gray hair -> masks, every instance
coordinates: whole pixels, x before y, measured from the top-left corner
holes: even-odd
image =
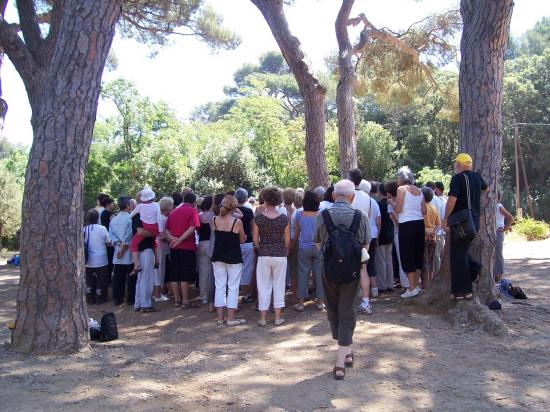
[[[398,179],[400,183],[405,184],[414,184],[415,181],[414,176],[411,170],[408,166],[403,166],[398,170],[397,175]]]
[[[170,197],[162,197],[159,201],[159,206],[161,211],[167,211],[172,209],[173,207],[174,202],[172,198]]]
[[[335,198],[338,197],[349,197],[354,195],[355,190],[355,186],[353,182],[347,179],[345,179],[338,181],[334,186],[334,190],[333,194]]]
[[[248,195],[248,193],[246,189],[242,188],[238,188],[235,192],[235,196],[237,200],[239,203],[243,203],[247,201]]]
[[[324,197],[326,190],[323,186],[319,186],[315,188],[314,191],[320,201],[322,201]]]
[[[362,179],[358,187],[360,191],[361,190],[363,191],[367,194],[371,194],[370,193],[372,187],[370,182],[369,181]]]

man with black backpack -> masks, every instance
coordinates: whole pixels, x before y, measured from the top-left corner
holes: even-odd
[[[323,256],[323,281],[327,302],[327,313],[333,337],[339,344],[336,365],[333,370],[333,375],[336,380],[343,380],[345,375],[345,366],[353,366],[353,354],[351,350],[352,340],[356,322],[356,301],[358,294],[362,256],[363,249],[368,248],[371,239],[368,218],[361,212],[350,207],[355,194],[355,186],[350,180],[342,180],[335,184],[333,196],[335,204],[324,211],[317,217],[315,240]]]

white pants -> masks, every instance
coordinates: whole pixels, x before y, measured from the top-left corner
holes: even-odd
[[[210,246],[210,241],[200,241],[197,250],[196,254],[197,266],[197,270],[199,278],[200,298],[202,302],[207,302],[209,298],[212,285],[211,284],[212,263],[211,258],[208,254]]]
[[[396,251],[399,267],[399,274],[401,286],[404,288],[409,288],[410,286],[409,281],[407,275],[403,270],[401,264],[400,256],[399,243],[398,230],[395,230],[394,235],[394,246]],[[395,225],[396,227],[399,225]]]
[[[270,304],[273,293],[273,307],[277,309],[285,307],[285,293],[286,281],[287,257],[277,257],[261,256],[258,257],[256,277],[257,275],[258,301],[258,307],[260,311],[268,311]]]
[[[226,307],[229,309],[238,309],[238,304],[239,286],[242,273],[242,264],[228,264],[221,262],[213,262],[213,266],[215,282],[215,307]]]
[[[154,269],[154,287],[162,286],[164,283],[166,272],[166,267],[167,257],[169,254],[169,250],[167,251],[164,250],[160,248],[158,249],[159,259],[159,268]]]
[[[136,292],[134,306],[135,309],[146,308],[152,307],[151,299],[153,290],[154,280],[154,254],[152,249],[147,249],[139,253],[139,257],[141,270],[137,275]]]

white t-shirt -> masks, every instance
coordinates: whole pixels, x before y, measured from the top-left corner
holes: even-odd
[[[94,268],[106,266],[108,262],[106,244],[111,242],[107,230],[104,226],[97,224],[84,226],[83,230],[84,242],[88,244],[88,260],[85,267]]]
[[[496,224],[496,229],[504,228],[505,226],[505,215],[501,213],[500,208],[504,206],[500,203],[497,203],[496,206],[495,214]]]
[[[371,207],[369,217],[370,228],[371,234],[372,239],[373,239],[377,238],[379,233],[378,230],[377,223],[376,225],[377,218],[381,218],[381,214],[379,206],[377,201],[371,197],[370,199]]]
[[[443,222],[445,215],[446,202],[441,198],[437,196],[434,196],[431,203],[432,203],[438,212],[441,222]],[[442,228],[435,234],[437,235],[441,235],[445,233]]]
[[[143,223],[150,224],[157,224],[161,221],[161,217],[160,206],[157,202],[150,203],[139,203],[131,214],[131,218],[137,214],[140,214],[140,219]]]
[[[333,205],[333,202],[328,201],[324,200],[322,202],[321,200],[319,207],[319,211],[321,211],[330,207]]]
[[[355,196],[351,205],[352,207],[353,208],[359,210],[364,213],[368,216],[370,216],[369,214],[371,206],[370,203],[370,196],[363,191],[358,189],[355,189]]]

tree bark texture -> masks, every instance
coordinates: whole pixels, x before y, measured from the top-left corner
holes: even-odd
[[[336,36],[339,48],[338,58],[339,72],[339,81],[337,87],[336,99],[337,111],[337,121],[339,140],[339,163],[340,175],[343,179],[346,177],[350,169],[357,167],[356,133],[355,127],[353,93],[356,81],[356,76],[354,67],[352,61],[353,54],[348,32],[348,23],[350,14],[355,0],[343,0],[335,24]]]
[[[5,35],[10,38],[4,48],[18,70],[26,86],[32,111],[33,142],[26,171],[22,218],[21,245],[21,275],[17,303],[16,327],[12,334],[12,348],[21,353],[64,353],[76,351],[88,345],[89,338],[87,312],[84,297],[84,264],[83,241],[81,230],[83,221],[82,202],[84,174],[92,138],[103,69],[115,32],[115,26],[121,12],[121,1],[105,0],[66,0],[54,7],[49,35],[45,40],[33,30],[24,34],[33,24],[31,18],[23,19],[19,8],[22,30],[27,44],[17,40],[2,21],[0,25],[0,38]]]
[[[2,97],[2,85],[1,72],[3,63],[4,55],[4,50],[0,45],[0,136],[2,133],[5,117],[7,113],[8,107],[7,103]],[[0,16],[4,17],[5,12],[7,5],[8,0],[0,0]]]
[[[325,101],[326,89],[311,72],[307,64],[298,39],[291,34],[284,12],[282,0],[250,0],[259,9],[267,23],[278,45],[298,84],[304,102],[306,137],[306,157],[309,179],[309,186],[313,188],[321,185],[326,187],[329,183],[329,178],[325,154]]]
[[[495,207],[500,177],[502,153],[502,100],[504,61],[508,38],[513,5],[513,0],[461,0],[461,12],[463,19],[463,30],[461,42],[461,59],[459,81],[460,125],[460,150],[470,154],[474,161],[474,170],[480,172],[489,186],[488,194],[482,197],[479,234],[472,246],[472,254],[484,267],[479,285],[479,298],[484,303],[494,298],[494,281],[492,273],[495,238]]]

